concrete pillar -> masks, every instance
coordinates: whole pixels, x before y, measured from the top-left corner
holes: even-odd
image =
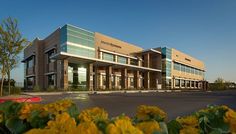
[[[129,66],[130,62],[130,58],[127,58],[127,63]]]
[[[61,77],[62,75],[61,80],[61,85],[62,83],[61,87],[65,88],[63,89],[66,90],[68,89],[68,60],[63,60],[61,63],[61,68],[62,66],[61,73]]]
[[[98,78],[98,68],[96,64],[94,67],[94,90],[98,90],[98,83],[99,85]]]
[[[87,69],[87,74],[86,72],[87,77],[86,75],[87,81],[87,85],[86,85],[88,90],[92,91],[93,89],[93,64],[88,64]]]
[[[106,69],[106,87],[107,89],[111,89],[112,87],[112,80],[111,82],[112,76],[112,66],[107,66]]]
[[[144,88],[149,89],[150,87],[150,73],[151,72],[147,71],[145,72],[144,73]]]
[[[139,82],[140,82],[139,79],[140,78],[139,75],[139,71],[134,71],[134,88],[139,89],[140,88],[139,85],[140,85]]]
[[[123,68],[121,71],[121,86],[123,89],[127,89],[128,83],[127,77],[128,78],[127,72],[127,68]]]

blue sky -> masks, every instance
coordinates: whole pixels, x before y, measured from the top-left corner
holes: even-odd
[[[236,0],[177,0],[175,1],[167,0],[86,0],[82,1],[78,0],[57,0],[59,1],[40,0],[36,1],[30,0],[19,1],[15,0],[1,0],[0,17],[0,21],[6,17],[11,16],[18,19],[20,28],[23,34],[28,40],[32,40],[37,37],[42,39],[59,27],[69,23],[91,31],[96,31],[122,40],[127,42],[132,43],[144,48],[149,48],[163,46],[173,47],[190,55],[204,61],[207,69],[206,80],[213,81],[218,77],[224,78],[225,80],[236,81]],[[12,75],[17,81],[23,81],[23,63],[17,69],[13,70]]]

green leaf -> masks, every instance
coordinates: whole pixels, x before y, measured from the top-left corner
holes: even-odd
[[[180,129],[182,128],[181,124],[175,120],[173,120],[167,123],[168,133],[171,134],[179,134]]]
[[[40,116],[40,111],[33,111],[30,116],[29,120],[30,124],[33,128],[43,128],[48,124],[46,123],[50,120],[49,116],[45,116],[45,117]]]
[[[19,103],[11,101],[7,101],[1,104],[0,105],[0,111],[2,111],[4,113],[5,119],[12,118],[10,117],[15,117],[19,114],[18,113],[23,105],[23,103]]]
[[[5,126],[6,124],[6,126],[10,131],[11,133],[16,134],[23,133],[30,129],[30,125],[26,122],[23,122],[25,121],[18,119],[20,118],[12,118],[7,120]]]
[[[67,111],[70,116],[76,119],[78,118],[76,117],[80,114],[79,113],[77,106],[74,104],[72,104],[68,109]]]

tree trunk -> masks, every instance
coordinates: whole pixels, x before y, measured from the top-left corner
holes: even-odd
[[[2,77],[1,82],[1,91],[0,95],[3,96],[3,87],[4,79],[4,75],[2,73],[2,75],[1,79]]]
[[[10,71],[7,72],[8,78],[8,86],[9,96],[11,92],[11,87],[10,83],[11,85],[10,76]]]

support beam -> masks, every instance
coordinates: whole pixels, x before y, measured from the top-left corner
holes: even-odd
[[[94,89],[92,90],[98,90],[98,68],[96,64],[94,67]]]
[[[112,87],[112,80],[111,82],[112,76],[112,66],[107,66],[106,69],[106,87],[107,89],[111,89]]]
[[[121,86],[123,89],[127,89],[128,84],[127,80],[128,82],[127,77],[128,77],[127,72],[127,68],[123,68],[121,71]]]
[[[144,88],[149,89],[150,87],[150,72],[148,71],[146,72],[144,72]]]
[[[139,75],[139,71],[134,71],[134,88],[139,89],[140,87],[139,88],[140,83],[139,85],[140,80],[139,82],[140,76]]]
[[[87,74],[86,72],[87,77],[86,75],[87,81],[87,85],[86,85],[88,90],[91,91],[93,90],[93,65],[91,62],[89,65],[88,63],[87,70]]]
[[[61,77],[61,82],[62,86],[64,89],[65,90],[69,89],[68,88],[68,60],[63,60],[61,63],[62,68],[61,73],[62,79]]]

